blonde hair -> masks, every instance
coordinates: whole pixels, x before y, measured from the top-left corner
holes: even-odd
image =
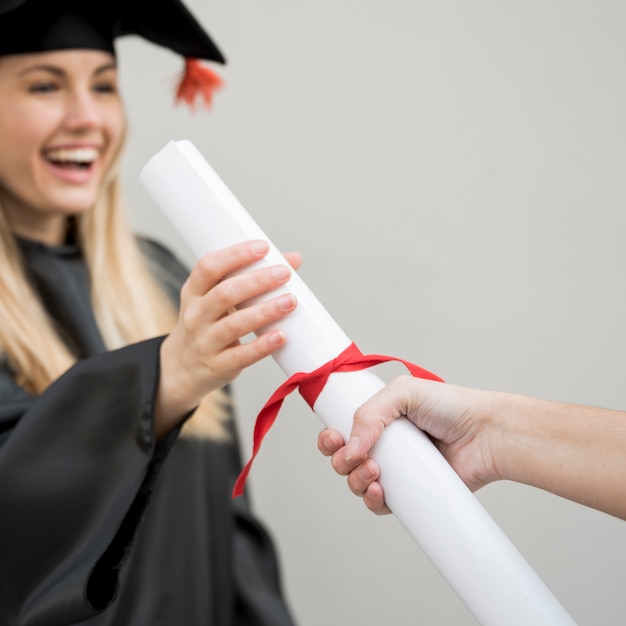
[[[176,323],[177,315],[175,307],[149,269],[146,260],[129,228],[121,204],[118,175],[111,175],[92,210],[76,217],[77,232],[90,276],[98,276],[98,281],[92,281],[92,297],[95,316],[106,346],[112,349],[168,333]],[[29,393],[40,393],[76,361],[56,331],[50,317],[27,279],[19,248],[4,213],[0,210],[0,349],[15,375],[16,382]],[[219,390],[207,396],[184,426],[183,435],[218,439],[226,437],[224,422],[228,414],[228,401],[225,393]]]

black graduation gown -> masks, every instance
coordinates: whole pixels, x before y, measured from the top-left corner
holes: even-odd
[[[15,384],[7,365],[0,365],[0,622],[1,626],[70,625],[176,626],[289,625],[293,623],[281,593],[276,559],[270,537],[251,513],[246,497],[231,500],[230,492],[241,465],[236,444],[184,438],[174,433],[156,446],[153,440],[153,408],[158,380],[160,337],[107,353],[93,317],[86,268],[77,245],[54,248],[23,240],[20,244],[35,285],[69,345],[82,359],[38,397],[27,394]],[[165,285],[176,295],[188,272],[163,247],[142,239],[141,244]]]

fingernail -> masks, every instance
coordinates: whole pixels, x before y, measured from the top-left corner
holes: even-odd
[[[251,245],[251,249],[255,254],[260,255],[265,255],[269,249],[269,245],[264,241],[254,241]]]
[[[279,331],[275,331],[270,334],[268,338],[270,344],[278,345],[284,342],[285,336],[283,332]]]
[[[357,453],[360,446],[360,437],[351,437],[346,445],[345,450],[345,459],[348,461],[352,460],[355,454]]]
[[[294,295],[290,294],[286,294],[278,298],[277,304],[279,308],[285,310],[289,310],[294,307],[296,303],[296,299]]]
[[[273,268],[272,274],[275,279],[283,281],[290,277],[290,273],[287,267],[283,265],[278,265]]]
[[[330,439],[329,443],[331,448],[335,450],[343,446],[344,442],[341,436],[337,433],[333,433],[329,438]]]
[[[371,468],[369,463],[365,463],[359,467],[357,471],[358,475],[361,479],[366,481],[371,479],[375,476],[375,472]]]

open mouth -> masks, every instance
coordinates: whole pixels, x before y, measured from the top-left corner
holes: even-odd
[[[79,148],[75,149],[62,149],[52,150],[45,153],[46,160],[55,166],[65,169],[74,170],[88,170],[98,157],[98,150],[94,148]]]

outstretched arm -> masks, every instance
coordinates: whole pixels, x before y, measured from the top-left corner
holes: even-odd
[[[404,415],[428,435],[469,488],[474,491],[492,481],[506,479],[537,487],[626,520],[626,490],[623,485],[626,474],[626,412],[547,401],[513,394],[471,389],[404,376],[393,381],[356,411],[350,441],[344,446],[340,434],[330,430],[321,432],[318,443],[321,453],[332,457],[332,465],[338,473],[348,476],[349,487],[356,494],[362,496],[368,508],[378,513],[387,513],[382,488],[378,482],[379,468],[367,455],[387,424]]]

